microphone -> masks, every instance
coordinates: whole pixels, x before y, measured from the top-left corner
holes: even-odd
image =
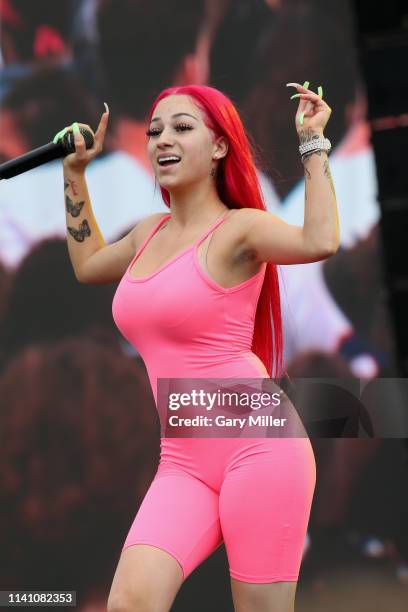
[[[0,165],[0,180],[11,178],[48,162],[65,156],[71,153],[75,152],[74,136],[72,130],[66,132],[62,138],[56,143],[51,142],[45,145],[32,150],[20,156],[6,162]],[[94,141],[93,134],[86,128],[80,127],[80,131],[83,136],[85,141],[86,149],[92,148]]]

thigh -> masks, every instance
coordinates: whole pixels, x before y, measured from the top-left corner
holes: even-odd
[[[219,519],[218,494],[197,478],[178,470],[167,472],[163,470],[153,480],[138,511],[124,543],[123,550],[135,544],[143,544],[157,547],[173,556],[181,568],[183,580],[222,543],[222,534]]]
[[[281,581],[297,581],[305,542],[316,478],[314,454],[308,438],[268,439],[260,450],[245,455],[227,472],[221,488],[219,501],[220,521],[232,578],[253,583],[265,583]]]

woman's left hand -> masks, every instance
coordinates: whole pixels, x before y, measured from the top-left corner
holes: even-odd
[[[288,83],[287,86],[293,86],[297,88],[298,93],[290,99],[299,97],[299,104],[295,119],[296,129],[299,134],[304,131],[310,129],[314,131],[323,133],[326,125],[330,117],[332,110],[323,99],[323,91],[320,85],[317,94],[307,88],[310,83],[306,81],[303,86],[297,83]]]

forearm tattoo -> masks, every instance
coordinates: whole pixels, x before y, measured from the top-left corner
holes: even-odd
[[[331,173],[328,158],[323,163],[323,171],[324,175],[329,181],[331,190],[335,199],[336,197],[335,190]],[[313,152],[312,152],[303,159],[304,168],[305,174],[305,178],[310,181],[312,177],[310,171],[307,165],[313,154],[317,154],[320,156],[326,151],[318,150]],[[307,201],[306,190],[306,185],[305,188],[305,198]]]
[[[317,149],[310,152],[303,154],[302,159],[303,164],[304,164],[313,156],[311,155],[316,155],[320,156],[326,152],[321,150],[321,149]]]
[[[64,189],[66,189],[66,187],[71,186],[71,187],[73,194],[74,195],[78,195],[78,187],[76,183],[77,182],[73,180],[68,178],[67,181],[69,182],[65,183]]]
[[[314,140],[318,140],[322,135],[309,128],[299,131],[300,144],[303,144],[311,142]],[[311,180],[312,176],[310,170],[307,166],[310,159],[313,155],[318,155],[321,157],[323,153],[327,152],[319,149],[306,154],[305,154],[302,159],[304,167],[305,175],[306,180]],[[330,183],[330,187],[333,195],[335,198],[335,191],[333,182],[330,170],[328,158],[323,162],[323,168],[324,176],[328,179]],[[306,190],[306,182],[305,185],[305,199],[307,199]]]
[[[304,167],[306,179],[311,180],[311,174],[309,170],[308,170],[305,165]],[[306,180],[305,183],[305,194],[304,192],[305,201],[307,201],[307,189]]]
[[[67,228],[69,232],[77,242],[83,242],[85,238],[90,236],[91,234],[91,230],[88,223],[86,219],[84,219],[80,224],[78,229],[68,226]]]
[[[325,176],[327,177],[330,183],[331,190],[334,197],[335,198],[336,198],[334,186],[328,160],[325,160],[323,165],[324,171]]]
[[[74,217],[78,217],[84,204],[84,200],[77,203],[74,203],[68,195],[65,196],[66,207],[66,211],[72,215]]]
[[[91,236],[91,231],[88,222],[85,218],[79,225],[79,228],[75,228],[67,225],[67,229],[70,235],[78,242],[84,242],[85,238]],[[65,194],[66,211],[74,217],[78,217],[79,216],[84,205],[85,201],[81,201],[76,203],[72,201],[68,194]],[[71,187],[73,194],[78,196],[78,188],[76,182],[69,178],[66,181],[64,178],[64,191]]]
[[[307,143],[313,140],[317,140],[322,136],[318,133],[316,133],[310,128],[306,128],[308,129],[301,130],[299,133],[300,143],[303,144]]]
[[[318,133],[314,132],[310,127],[299,132],[300,143],[303,144],[310,142],[314,140],[317,140],[322,136]],[[302,160],[304,165],[305,175],[306,179],[311,180],[311,175],[310,171],[306,166],[307,162],[312,154],[317,154],[320,156],[322,152],[321,150],[317,150],[304,155]]]

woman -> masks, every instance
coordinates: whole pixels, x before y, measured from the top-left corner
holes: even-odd
[[[148,153],[164,199],[172,214],[154,214],[142,220],[129,234],[113,245],[105,245],[93,215],[84,177],[85,165],[101,151],[109,114],[104,112],[92,148],[87,151],[77,123],[73,125],[76,152],[64,158],[64,181],[67,205],[68,247],[75,274],[82,283],[119,282],[113,301],[113,317],[119,329],[144,359],[158,410],[157,379],[162,378],[268,378],[282,374],[282,351],[277,264],[305,263],[329,257],[339,246],[336,200],[327,158],[327,141],[322,138],[331,110],[319,95],[308,89],[295,83],[300,99],[295,124],[302,146],[306,180],[304,228],[286,224],[265,210],[256,177],[253,153],[237,110],[226,96],[212,87],[192,85],[165,89],[156,99],[149,114]],[[229,561],[234,605],[237,612],[293,611],[296,588],[315,484],[315,461],[309,438],[178,438],[162,436],[160,464],[126,538],[110,592],[108,610],[169,611],[183,580],[224,541]]]

